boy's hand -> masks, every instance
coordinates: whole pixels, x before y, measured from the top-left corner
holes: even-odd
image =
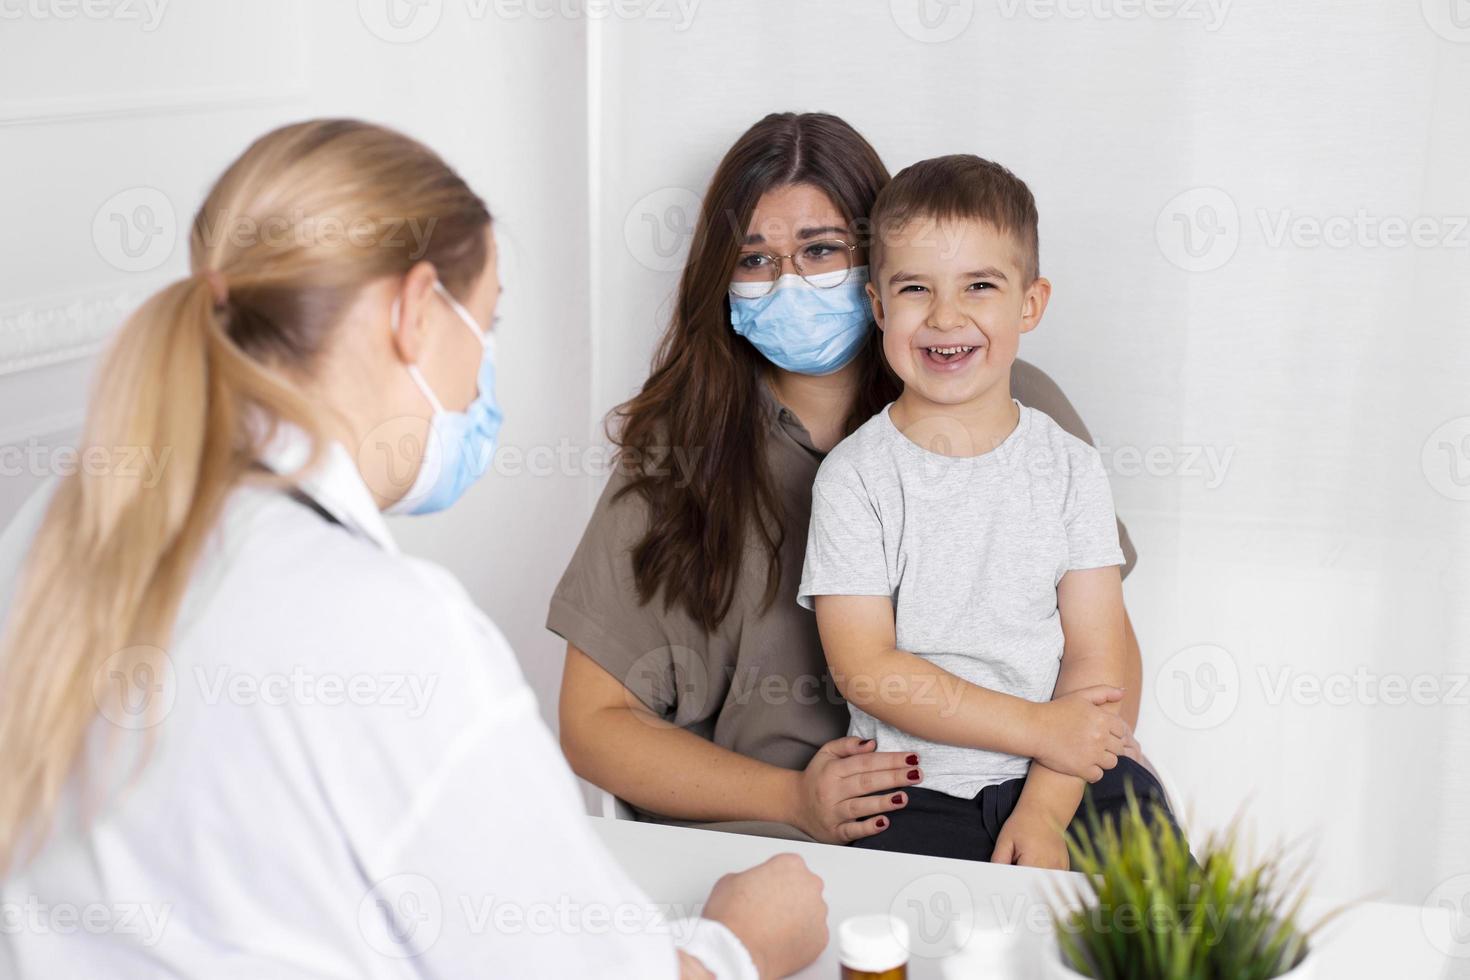
[[[994,863],[1063,870],[1070,870],[1069,857],[1063,830],[1057,829],[1059,825],[1054,815],[1037,806],[1028,806],[1023,799],[1005,822],[996,843],[991,860]]]
[[[1121,688],[1099,685],[1082,689],[1035,706],[1037,722],[1034,728],[1036,746],[1032,754],[1034,759],[1054,771],[1096,782],[1102,778],[1104,771],[1116,767],[1118,756],[1126,753],[1131,730],[1123,719],[1103,706],[1120,701],[1123,695]]]

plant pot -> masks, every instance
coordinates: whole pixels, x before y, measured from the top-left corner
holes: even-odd
[[[1093,980],[1085,975],[1074,971],[1062,961],[1059,945],[1054,936],[1050,936],[1044,944],[1042,977],[1046,980]],[[1316,980],[1318,958],[1314,951],[1309,947],[1306,957],[1293,969],[1284,974],[1279,975],[1275,980]]]

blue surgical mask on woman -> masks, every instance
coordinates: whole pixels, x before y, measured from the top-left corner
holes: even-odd
[[[495,400],[494,337],[482,331],[471,313],[437,282],[434,287],[481,344],[483,349],[478,376],[478,394],[464,412],[447,411],[427,383],[416,365],[410,364],[407,369],[415,383],[433,408],[430,430],[422,462],[413,484],[404,497],[390,506],[386,513],[420,515],[438,512],[451,507],[490,465],[503,415]],[[395,301],[392,323],[395,333],[398,327],[400,307]]]
[[[730,289],[731,324],[736,333],[746,338],[772,363],[785,370],[812,376],[834,373],[853,360],[867,338],[872,320],[871,307],[864,289],[869,277],[868,266],[817,275],[809,280],[795,274],[782,275],[772,287],[766,283],[731,282]]]

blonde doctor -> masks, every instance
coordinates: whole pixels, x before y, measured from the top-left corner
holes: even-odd
[[[442,511],[487,467],[499,424],[491,326],[499,294],[490,213],[459,177],[427,148],[397,133],[356,121],[317,121],[262,137],[221,177],[194,221],[191,277],[152,296],[124,327],[101,369],[85,427],[85,445],[150,448],[165,463],[160,483],[115,473],[74,475],[58,484],[21,568],[0,651],[0,898],[0,972],[7,976],[211,977],[776,976],[801,968],[826,944],[821,882],[791,855],[720,880],[698,918],[667,922],[601,848],[582,812],[579,794],[503,637],[446,571],[398,553],[382,514]],[[477,534],[494,561],[495,528]]]

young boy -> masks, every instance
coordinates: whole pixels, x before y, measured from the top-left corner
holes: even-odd
[[[1038,275],[1037,209],[1027,185],[1003,167],[968,154],[915,163],[892,180],[875,202],[868,291],[888,362],[905,384],[900,397],[832,450],[818,471],[799,602],[814,609],[833,678],[851,706],[850,734],[878,740],[877,751],[916,751],[923,761],[923,777],[882,833],[859,840],[855,846],[1058,868],[1069,867],[1064,833],[1078,812],[1088,782],[1099,815],[1121,808],[1129,782],[1143,805],[1165,802],[1160,785],[1146,769],[1126,756],[1132,734],[1118,713],[1125,646],[1119,546],[1109,485],[1099,455],[1044,414],[1013,401],[1009,379],[1020,335],[1036,328],[1048,303],[1050,283]]]

